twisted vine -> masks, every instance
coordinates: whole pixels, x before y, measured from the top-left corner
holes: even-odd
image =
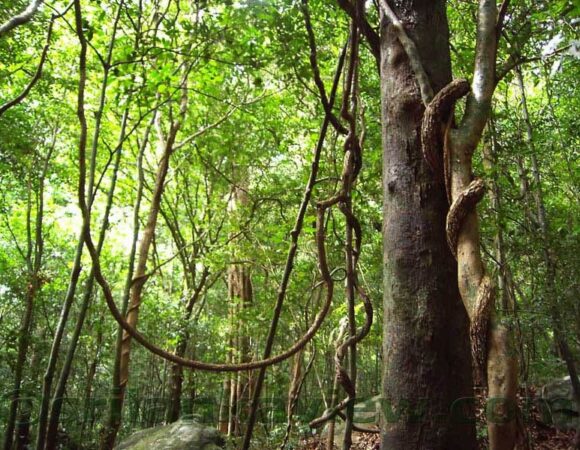
[[[358,282],[356,271],[360,254],[362,241],[362,230],[359,220],[353,212],[352,203],[352,189],[362,167],[362,135],[359,141],[356,130],[357,83],[359,31],[354,20],[351,25],[350,56],[341,111],[341,117],[348,123],[348,132],[344,144],[344,160],[340,188],[333,196],[317,203],[317,231],[322,234],[325,223],[324,219],[326,210],[336,205],[344,216],[346,221],[346,236],[345,249],[347,258],[346,271],[346,289],[349,306],[353,305],[355,293],[361,298],[365,312],[365,322],[359,330],[337,346],[334,359],[335,367],[335,376],[347,395],[344,399],[317,419],[312,420],[308,425],[312,428],[317,428],[338,415],[342,417],[341,411],[353,403],[356,397],[356,388],[347,370],[343,365],[344,358],[348,349],[354,346],[368,335],[372,325],[373,315],[372,303],[365,291]],[[323,275],[329,271],[325,260],[319,260],[321,272],[328,289],[332,290],[332,278]]]
[[[449,166],[448,168],[449,155],[445,153],[448,149],[444,142],[447,130],[452,126],[453,110],[454,105],[457,101],[468,93],[470,89],[469,83],[464,79],[454,80],[445,87],[427,104],[422,123],[421,136],[423,156],[437,177],[444,179],[449,200],[451,201],[451,195],[449,187]]]
[[[421,133],[423,154],[426,160],[436,174],[441,174],[444,180],[448,197],[451,204],[446,219],[446,229],[447,241],[450,249],[457,260],[457,252],[458,238],[466,218],[476,207],[483,197],[485,192],[484,182],[478,178],[474,178],[468,186],[453,199],[451,195],[450,168],[450,162],[452,146],[449,137],[449,132],[453,125],[453,111],[455,103],[471,90],[468,81],[464,79],[458,79],[452,81],[440,91],[427,106],[423,119]],[[488,350],[488,335],[490,316],[494,303],[494,288],[490,277],[486,274],[479,281],[476,300],[472,310],[467,312],[470,318],[470,336],[472,355],[479,373],[485,376],[485,372]]]

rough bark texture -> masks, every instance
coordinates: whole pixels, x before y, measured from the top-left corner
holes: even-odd
[[[455,263],[445,241],[445,217],[448,208],[444,184],[436,178],[422,155],[420,133],[424,109],[417,83],[407,57],[392,26],[383,17],[381,27],[381,78],[383,126],[384,248],[384,354],[382,448],[391,450],[402,449],[476,449],[474,425],[460,415],[467,398],[472,397],[471,361],[468,343],[468,321],[457,290]],[[436,93],[451,80],[448,28],[444,1],[408,1],[389,2],[415,43],[433,88]]]

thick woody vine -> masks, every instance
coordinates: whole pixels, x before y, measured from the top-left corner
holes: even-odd
[[[359,222],[353,211],[352,192],[362,165],[362,140],[357,135],[356,111],[358,98],[359,30],[354,19],[351,26],[350,51],[341,110],[341,117],[348,123],[348,132],[344,144],[344,160],[339,189],[333,196],[317,203],[317,234],[320,247],[325,232],[327,211],[336,205],[345,217],[346,227],[345,253],[346,257],[346,292],[350,334],[349,338],[338,346],[335,355],[335,364],[336,378],[346,393],[346,397],[322,416],[310,422],[312,428],[318,427],[340,414],[342,410],[352,405],[356,397],[356,390],[353,381],[353,373],[346,369],[343,365],[347,350],[351,349],[367,335],[372,324],[373,308],[369,298],[358,282],[356,271],[361,248],[362,230]],[[357,332],[354,320],[354,302],[357,293],[364,305],[366,319],[362,327]],[[329,291],[333,290],[333,282],[325,257],[319,257],[319,265],[323,279]],[[347,425],[352,429],[351,417],[347,414]],[[308,17],[305,12],[307,28],[309,28]],[[319,249],[319,256],[325,255]]]

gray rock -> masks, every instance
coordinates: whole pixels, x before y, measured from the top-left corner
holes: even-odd
[[[572,386],[569,375],[566,377],[553,381],[543,386],[540,392],[539,402],[540,418],[542,422],[548,425],[553,425],[561,429],[576,429],[579,425],[579,411],[578,406],[574,400]]]
[[[224,447],[225,441],[222,435],[216,429],[207,427],[193,421],[187,420],[182,420],[171,424],[144,429],[133,434],[116,447],[117,450],[149,450],[153,449],[162,450],[216,450]]]

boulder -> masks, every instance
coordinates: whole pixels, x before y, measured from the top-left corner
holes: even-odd
[[[149,428],[134,433],[116,447],[117,450],[149,450],[153,449],[164,450],[216,450],[225,447],[225,440],[218,430],[200,424],[190,420],[181,420],[171,424]]]
[[[574,400],[572,386],[569,375],[561,379],[555,380],[542,387],[540,392],[539,401],[540,420],[545,424],[549,425],[553,425],[561,429],[574,429],[578,428],[579,422],[579,410],[578,406]]]

